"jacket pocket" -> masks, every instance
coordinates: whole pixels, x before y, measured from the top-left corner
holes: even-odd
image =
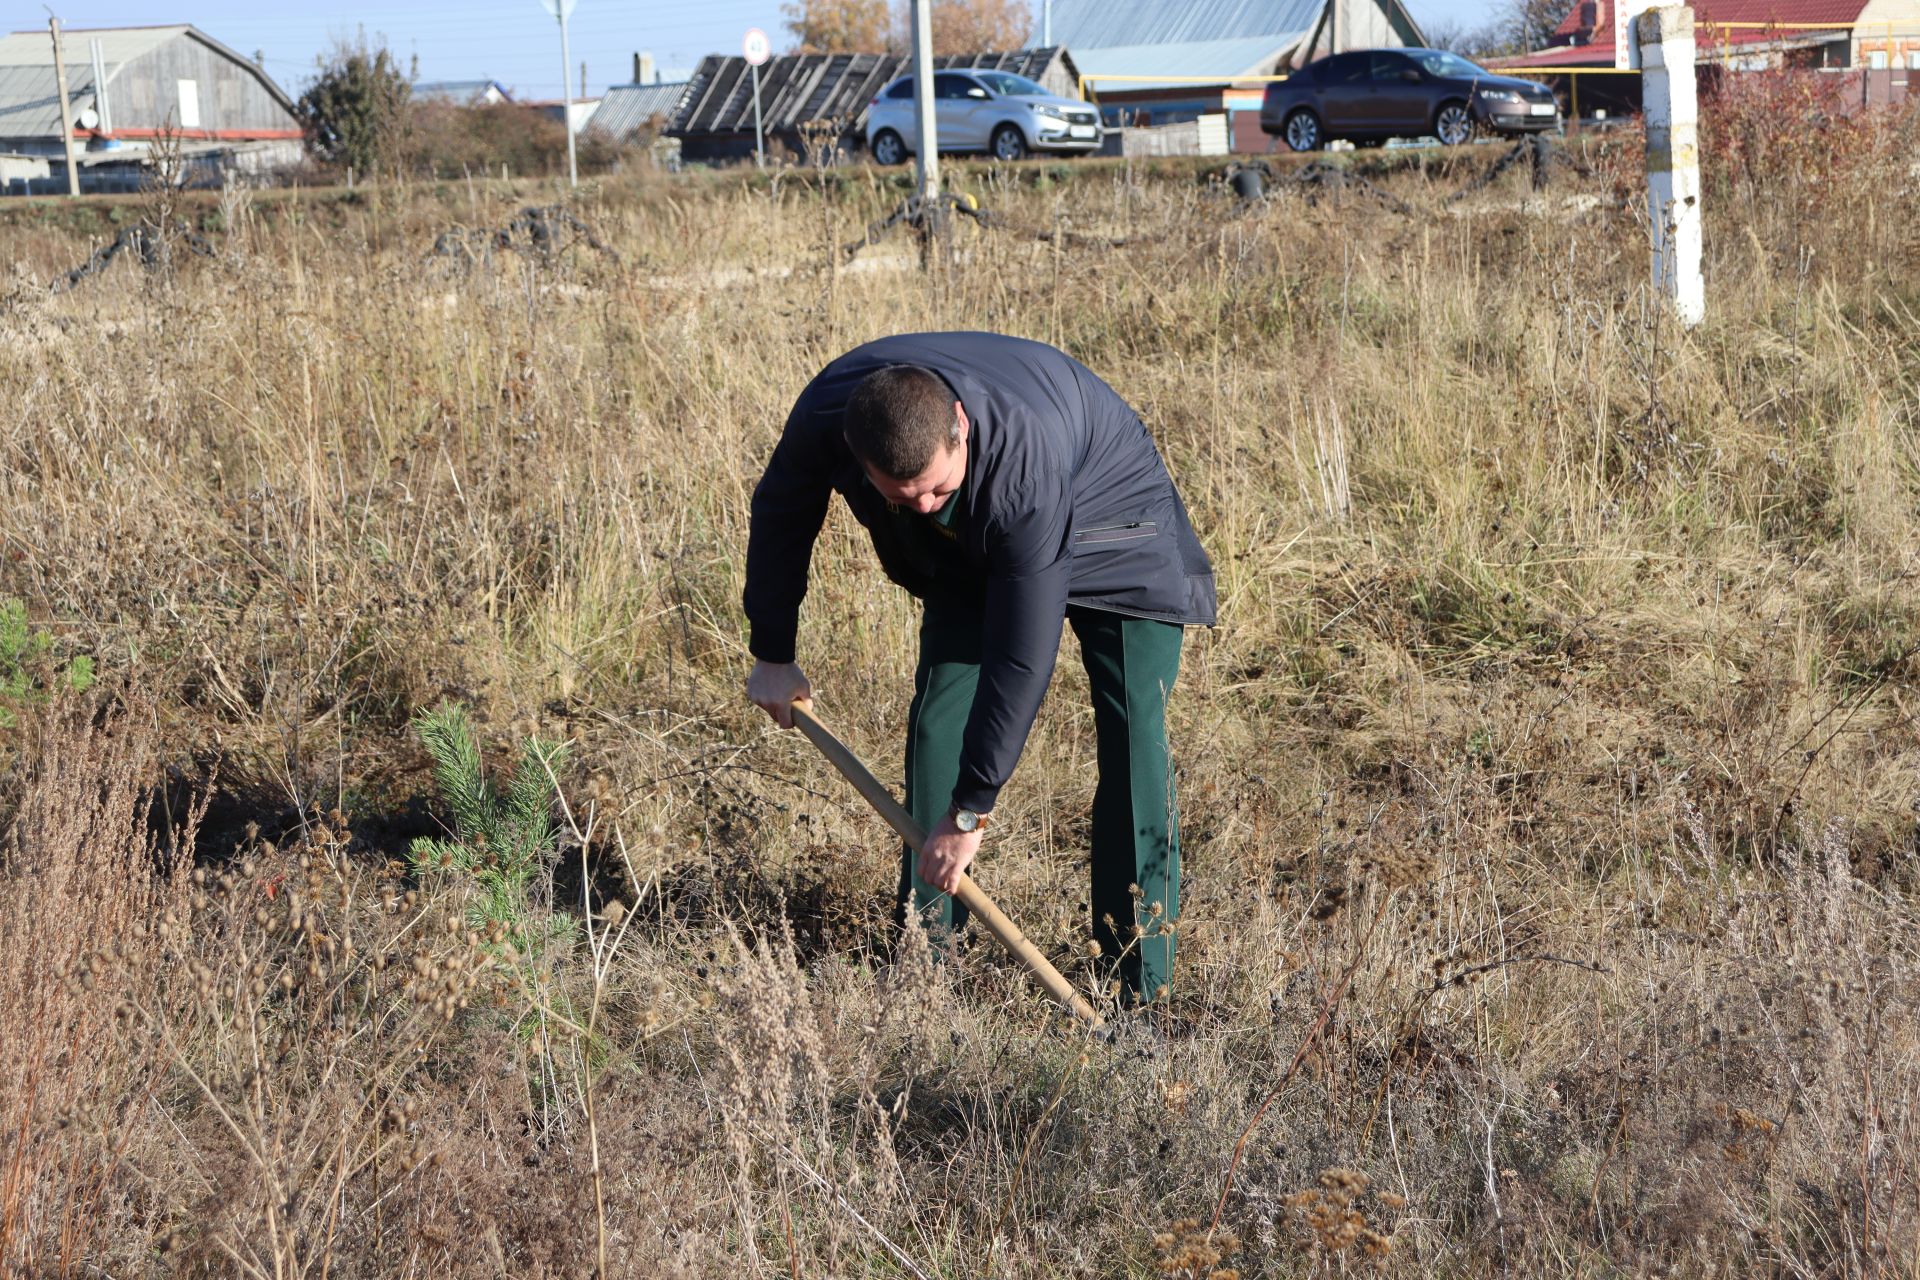
[[[1112,544],[1127,543],[1157,536],[1157,524],[1153,520],[1128,523],[1095,527],[1076,531],[1073,537],[1073,548],[1076,552],[1101,548]]]

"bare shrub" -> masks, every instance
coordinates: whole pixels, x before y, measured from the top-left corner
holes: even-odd
[[[441,101],[416,101],[407,106],[408,124],[405,163],[414,171],[433,179],[498,176],[504,164],[511,175],[524,178],[564,173],[566,162],[566,127],[558,120],[528,106],[510,103],[464,105]],[[622,154],[618,145],[590,130],[576,135],[576,160],[583,173],[601,172],[611,167]]]

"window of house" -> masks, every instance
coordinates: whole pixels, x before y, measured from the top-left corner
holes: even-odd
[[[1869,70],[1883,70],[1888,68],[1888,54],[1886,50],[1872,50],[1867,53]]]
[[[1920,50],[1911,50],[1908,54],[1907,64],[1910,70],[1920,70]]]
[[[177,126],[184,129],[197,129],[201,127],[201,120],[197,81],[190,79],[181,79],[176,81],[178,102],[177,117]]]

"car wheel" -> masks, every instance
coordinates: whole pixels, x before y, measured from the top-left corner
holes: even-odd
[[[907,152],[902,138],[892,129],[884,129],[875,135],[871,147],[873,158],[879,164],[890,166],[905,162]]]
[[[1434,133],[1441,143],[1451,146],[1463,144],[1471,139],[1475,127],[1467,104],[1456,101],[1442,104],[1435,118]]]
[[[1294,111],[1285,121],[1284,136],[1290,148],[1297,152],[1308,152],[1318,150],[1323,142],[1321,125],[1316,115],[1305,108]]]
[[[1011,124],[1002,124],[995,129],[991,138],[991,152],[995,159],[1003,161],[1017,161],[1025,157],[1028,149],[1025,138],[1018,126]]]

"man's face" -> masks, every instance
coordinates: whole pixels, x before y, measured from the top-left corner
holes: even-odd
[[[862,459],[862,464],[872,484],[889,501],[924,514],[930,514],[942,508],[948,500],[964,483],[967,466],[967,442],[970,425],[961,404],[956,400],[954,407],[958,429],[958,439],[937,452],[926,468],[917,476],[903,480],[887,476]]]

